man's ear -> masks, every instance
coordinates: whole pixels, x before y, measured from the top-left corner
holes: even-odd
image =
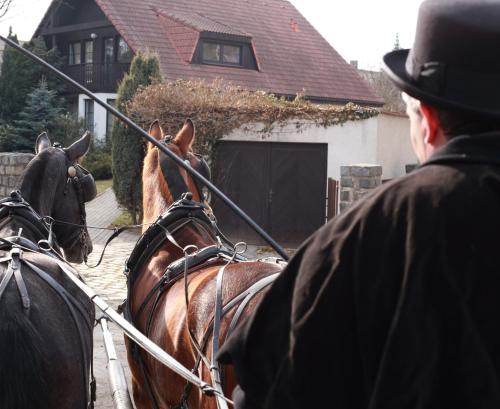
[[[425,143],[432,145],[436,143],[439,138],[441,130],[438,116],[436,111],[434,108],[429,106],[424,103],[420,103],[420,110],[423,117],[423,120],[426,131],[425,140],[424,138]]]

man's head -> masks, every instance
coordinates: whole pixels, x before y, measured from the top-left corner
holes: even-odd
[[[408,95],[417,100],[412,102],[408,109],[412,122],[412,129],[422,127],[425,132],[431,131],[433,122],[446,137],[438,141],[462,134],[500,130],[500,53],[495,52],[500,41],[500,0],[427,0],[422,3],[419,14],[415,42],[411,50],[399,50],[391,52],[384,57],[385,70],[398,87]],[[432,135],[427,135],[424,139],[424,143],[434,140]]]
[[[406,104],[406,111],[410,120],[410,130],[412,146],[420,162],[424,161],[430,157],[434,151],[442,146],[449,140],[455,136],[495,131],[500,131],[500,119],[473,114],[459,110],[438,108],[429,104],[423,102],[403,92],[403,99]]]

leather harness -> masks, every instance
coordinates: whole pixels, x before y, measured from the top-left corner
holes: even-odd
[[[22,224],[29,226],[36,236],[42,238],[39,243],[46,242],[51,244],[50,248],[46,249],[28,239],[20,235],[14,237],[0,238],[0,250],[9,251],[8,255],[0,259],[0,264],[8,263],[8,266],[0,282],[0,299],[10,281],[14,276],[22,304],[24,313],[29,316],[31,304],[31,300],[23,278],[22,269],[23,264],[28,267],[59,296],[66,306],[77,329],[80,342],[84,395],[86,400],[85,407],[93,409],[96,398],[96,384],[93,372],[93,344],[90,340],[90,355],[88,355],[85,346],[85,334],[93,332],[93,317],[89,316],[82,302],[74,297],[48,273],[23,257],[23,252],[29,252],[42,254],[55,259],[58,263],[65,262],[60,249],[56,241],[50,238],[52,234],[51,230],[44,221],[22,197],[19,192],[13,192],[10,198],[6,198],[0,201],[0,220],[10,219],[17,220]],[[90,363],[90,372],[87,364]],[[74,270],[68,265],[69,270]]]
[[[187,278],[190,273],[211,265],[223,263],[217,275],[215,302],[215,313],[200,343],[195,338],[188,326],[191,341],[197,352],[196,362],[192,372],[198,372],[200,363],[206,359],[203,354],[210,336],[214,339],[211,362],[205,362],[210,369],[215,388],[222,392],[222,382],[219,365],[216,360],[221,318],[240,302],[229,326],[230,330],[226,336],[236,327],[237,323],[249,301],[260,291],[274,281],[278,273],[265,277],[231,300],[226,305],[222,305],[222,284],[225,267],[231,263],[249,261],[240,255],[233,244],[222,235],[206,205],[192,201],[191,193],[184,193],[155,223],[148,228],[138,241],[125,265],[128,293],[124,308],[124,316],[131,322],[138,320],[142,314],[148,312],[145,335],[149,336],[153,316],[162,296],[179,279],[184,278],[185,286],[186,307],[189,301],[187,295]],[[168,265],[161,278],[150,290],[139,307],[136,314],[132,316],[130,305],[132,287],[146,264],[155,253],[166,243],[170,243],[184,252],[184,256]],[[213,245],[190,252],[180,247],[173,235],[189,223],[194,223],[204,229],[218,245]],[[137,345],[133,344],[132,355],[142,370],[150,400],[154,409],[159,408],[151,383],[142,358],[138,350]],[[187,383],[179,403],[175,408],[187,408],[187,402],[191,389],[191,384]],[[275,258],[274,262],[282,263]],[[147,312],[146,307],[151,304]]]
[[[150,303],[144,335],[149,336],[154,313],[162,297],[171,286],[183,276],[187,312],[189,301],[187,290],[188,274],[206,266],[224,262],[217,275],[214,317],[203,337],[201,344],[195,338],[187,323],[187,327],[191,342],[197,353],[196,363],[191,372],[197,372],[202,359],[210,369],[214,387],[223,397],[219,363],[216,360],[221,320],[224,314],[241,301],[229,329],[234,329],[246,306],[253,296],[273,281],[277,274],[263,279],[229,302],[226,306],[222,306],[222,284],[225,266],[231,263],[248,261],[239,254],[234,246],[218,229],[215,218],[207,205],[192,201],[192,194],[180,172],[178,165],[168,156],[157,149],[160,168],[174,201],[171,207],[152,224],[140,238],[127,261],[124,272],[127,277],[127,296],[123,310],[125,318],[132,323],[140,318]],[[137,310],[137,314],[133,317],[130,309],[131,291],[138,276],[152,256],[168,241],[184,253],[184,256],[168,265],[161,278],[150,290]],[[193,246],[181,247],[172,236],[189,223],[194,223],[208,233],[217,244],[200,249]],[[136,344],[132,344],[132,356],[140,366],[146,385],[147,392],[154,409],[160,408],[144,363]],[[210,168],[202,156],[189,152],[184,160],[192,166],[191,159],[195,156],[197,160],[194,169],[208,180],[210,179]],[[175,408],[187,408],[187,402],[191,389],[191,384],[187,383],[179,403]],[[203,353],[211,333],[213,337],[212,361],[208,363]],[[204,186],[200,185],[197,179],[193,178],[200,197],[204,201]],[[166,136],[161,142],[165,147],[172,143],[172,136]],[[227,407],[225,400],[217,400],[222,407]],[[187,252],[188,247],[195,251]]]

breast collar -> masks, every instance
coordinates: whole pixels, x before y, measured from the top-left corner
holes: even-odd
[[[189,192],[189,189],[179,170],[179,166],[168,156],[159,150],[158,151],[160,168],[167,183],[170,191],[173,197],[173,200],[176,201],[180,199],[183,193]],[[195,156],[197,160],[197,165],[193,167],[195,170],[207,179],[210,180],[211,176],[208,164],[202,156],[194,153],[190,153],[182,159],[191,166],[190,155]],[[203,198],[203,186],[197,179],[192,177],[198,191],[199,197]],[[172,143],[172,136],[167,136],[160,142],[166,147]]]

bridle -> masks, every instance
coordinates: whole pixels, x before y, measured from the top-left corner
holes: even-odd
[[[179,166],[169,157],[157,149],[158,155],[158,160],[163,176],[167,183],[174,202],[180,199],[183,194],[190,191],[179,170]],[[202,155],[189,152],[185,157],[181,157],[185,162],[191,166],[209,181],[211,178],[210,167]],[[207,202],[209,201],[209,195],[204,192],[209,190],[195,178],[193,178],[196,187],[201,200]],[[167,147],[172,143],[173,137],[167,134],[161,141],[162,145]],[[196,163],[193,167],[191,160],[196,159]]]
[[[71,185],[75,191],[78,201],[80,217],[79,224],[73,224],[71,225],[80,227],[72,233],[64,236],[64,241],[58,241],[62,248],[66,248],[77,240],[79,241],[85,263],[89,255],[88,243],[88,233],[86,227],[86,216],[85,203],[90,201],[96,197],[97,193],[95,182],[93,177],[89,171],[77,163],[69,163],[67,167],[68,169],[68,178],[63,193],[65,197],[68,193],[69,186]],[[48,218],[43,218],[52,233],[52,224],[65,224],[70,225],[72,224]]]

